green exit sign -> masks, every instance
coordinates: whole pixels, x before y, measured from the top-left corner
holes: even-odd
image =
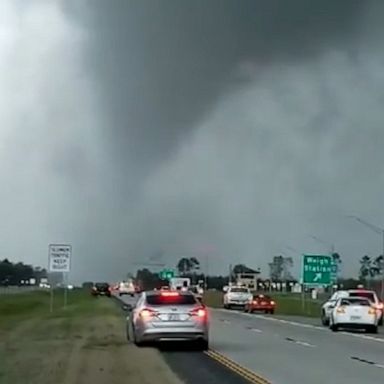
[[[303,255],[302,272],[302,283],[309,285],[327,285],[331,284],[333,275],[333,266],[332,257],[327,255]]]
[[[159,275],[160,279],[164,280],[168,280],[174,277],[175,277],[175,271],[172,269],[163,269],[163,270],[159,272]]]

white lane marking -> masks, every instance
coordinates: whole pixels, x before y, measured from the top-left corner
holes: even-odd
[[[273,321],[281,323],[295,326],[305,328],[315,329],[323,331],[329,331],[329,329],[325,327],[322,327],[309,324],[302,323],[281,319],[259,315],[251,314],[240,312],[231,312],[234,314],[251,318],[260,318],[269,321]],[[384,343],[384,338],[380,338],[372,336],[361,334],[352,333],[346,332],[340,332],[340,334],[358,338],[377,342]],[[228,314],[228,310],[218,308],[213,310],[221,312]]]
[[[359,334],[342,331],[340,334],[346,335],[359,338],[368,340],[373,341],[383,342],[384,344],[384,339],[381,339],[376,337],[363,334]]]
[[[230,324],[232,323],[228,320],[224,319],[219,319],[220,321],[226,324]]]
[[[296,341],[296,345],[297,344],[307,347],[311,347],[313,348],[316,346],[307,342],[301,341]]]
[[[313,348],[316,347],[316,346],[307,342],[298,340],[292,338],[286,337],[285,340],[302,346],[309,347]]]
[[[262,330],[255,328],[253,328],[249,329],[253,332],[258,333],[262,333]]]

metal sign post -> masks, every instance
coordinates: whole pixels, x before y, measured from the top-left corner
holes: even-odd
[[[50,313],[54,312],[53,311],[54,294],[54,293],[52,284],[50,284]]]
[[[51,274],[54,273],[62,273],[62,282],[64,285],[64,310],[67,306],[68,294],[68,273],[70,272],[71,266],[72,246],[68,244],[50,244],[48,248],[48,270]],[[54,303],[54,291],[53,282],[51,278],[51,285],[50,312],[53,313]]]
[[[68,280],[67,273],[63,273],[63,280],[62,278],[64,285],[64,302],[63,307],[65,310],[67,306],[68,294]]]

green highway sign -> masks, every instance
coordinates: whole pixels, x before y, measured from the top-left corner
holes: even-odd
[[[164,269],[160,271],[159,274],[160,279],[167,280],[168,280],[175,277],[175,270],[173,269]]]
[[[333,264],[332,257],[327,255],[303,255],[302,270],[302,283],[308,285],[327,285],[331,284],[332,280]]]

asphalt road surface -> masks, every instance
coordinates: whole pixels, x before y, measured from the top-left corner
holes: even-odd
[[[212,310],[211,317],[211,347],[244,366],[258,373],[275,384],[294,384],[301,383],[322,384],[326,383],[339,384],[377,384],[384,381],[384,337],[382,326],[379,335],[373,335],[345,332],[333,333],[327,328],[321,326],[317,319],[310,319],[306,324],[304,319],[278,318],[272,316],[254,315],[223,310]]]
[[[179,343],[165,343],[158,347],[164,359],[173,372],[179,377],[184,384],[210,384],[214,383],[233,384],[246,384],[250,382],[245,378],[209,356],[208,354],[195,350],[189,346],[184,346]],[[126,295],[120,297],[120,300],[128,304],[134,304],[137,299]]]
[[[249,314],[221,309],[211,309],[210,314],[211,321],[210,338],[211,349],[218,352],[244,367],[258,374],[274,384],[296,384],[301,383],[322,384],[326,383],[339,384],[376,384],[384,382],[384,330],[381,326],[379,335],[374,335],[357,332],[343,332],[333,333],[328,328],[321,326],[319,319],[311,319],[295,317],[283,317]],[[188,356],[176,353],[172,356],[166,351],[165,359],[173,370],[181,369],[182,365],[196,360],[196,365],[208,370],[210,362],[206,358]],[[228,376],[228,380],[221,380],[225,384],[234,382]],[[123,300],[132,303],[132,299],[128,298]],[[222,376],[217,372],[217,378]]]

